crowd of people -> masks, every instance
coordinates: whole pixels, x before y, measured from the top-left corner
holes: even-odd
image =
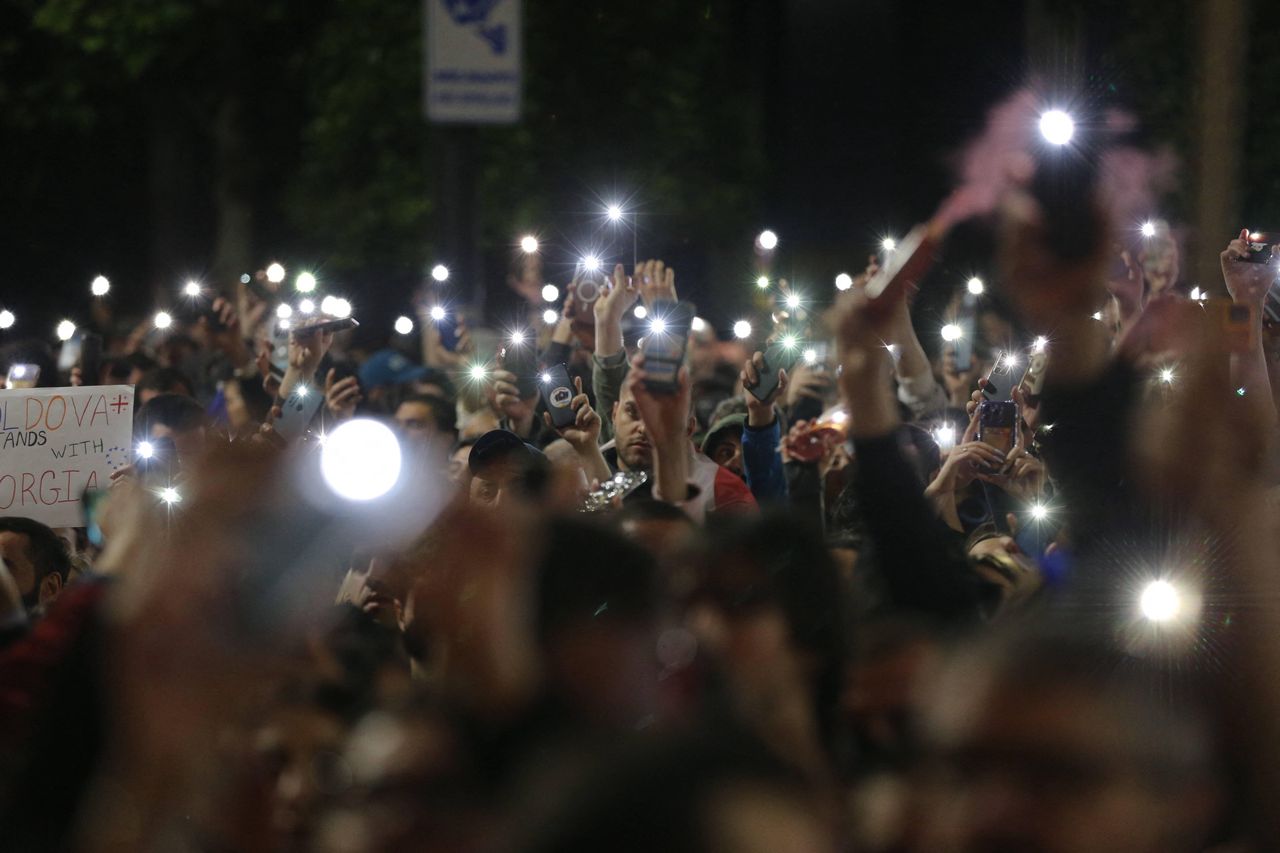
[[[554,322],[542,322],[535,296],[526,322],[489,330],[423,298],[417,331],[376,351],[263,276],[203,292],[206,309],[105,337],[101,364],[59,370],[47,341],[7,344],[0,365],[37,364],[42,385],[134,385],[134,463],[118,470],[83,528],[53,529],[27,517],[0,518],[0,850],[219,851],[1236,851],[1280,848],[1272,797],[1280,793],[1280,585],[1275,443],[1280,369],[1267,300],[1278,271],[1261,236],[1243,230],[1221,252],[1222,281],[1191,286],[1179,276],[1175,241],[1163,224],[1133,245],[1124,222],[1080,252],[1064,251],[1029,186],[1013,184],[997,213],[998,265],[989,283],[957,288],[942,336],[912,320],[912,258],[876,257],[825,305],[770,282],[770,330],[729,341],[701,318],[676,323],[677,306],[696,298],[659,259],[573,276]]]

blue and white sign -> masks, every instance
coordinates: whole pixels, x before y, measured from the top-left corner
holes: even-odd
[[[522,54],[521,23],[521,0],[424,0],[426,28],[425,108],[428,119],[435,122],[488,124],[517,122],[520,118]]]

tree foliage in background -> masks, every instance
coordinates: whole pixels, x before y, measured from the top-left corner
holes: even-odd
[[[475,152],[483,243],[488,248],[502,248],[524,227],[585,238],[602,202],[594,193],[634,194],[652,227],[710,244],[736,236],[757,208],[763,164],[758,100],[735,72],[750,59],[733,39],[730,0],[700,4],[669,0],[630,5],[542,0],[526,3],[524,118],[520,125],[486,128],[478,134]],[[303,71],[307,112],[298,167],[288,178],[287,202],[280,213],[295,225],[298,238],[329,252],[329,262],[348,271],[369,265],[419,270],[431,255],[433,214],[445,200],[433,198],[442,131],[427,127],[421,113],[422,24],[418,12],[376,0],[336,0],[308,50]]]
[[[437,198],[442,133],[422,118],[421,3],[354,0],[0,0],[0,144],[12,214],[1,220],[17,238],[11,266],[19,276],[49,275],[58,294],[66,277],[83,276],[102,263],[150,265],[152,278],[173,273],[149,243],[205,264],[274,255],[305,258],[348,276],[414,276],[430,258],[447,199]],[[591,242],[603,202],[634,194],[640,215],[642,252],[744,252],[773,170],[766,160],[760,46],[742,38],[772,5],[761,0],[525,0],[525,120],[513,127],[488,127],[473,134],[483,245],[496,255],[523,229],[534,228],[560,244]],[[1083,12],[1100,79],[1113,83],[1154,139],[1170,143],[1193,166],[1198,4],[1185,0],[1078,5]],[[1273,143],[1280,125],[1280,55],[1269,49],[1280,34],[1280,20],[1254,4],[1248,62],[1243,209],[1262,228],[1280,222],[1280,157]],[[1189,180],[1169,209],[1186,214]]]

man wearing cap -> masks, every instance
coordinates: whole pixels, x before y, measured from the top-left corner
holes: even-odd
[[[549,479],[550,467],[546,455],[508,430],[496,429],[485,433],[473,444],[468,460],[468,466],[472,475],[469,495],[471,505],[501,509],[513,500],[537,499],[543,492]]]
[[[748,416],[743,413],[732,413],[717,420],[706,434],[702,443],[702,453],[720,466],[745,479],[743,467],[743,432]]]
[[[369,401],[376,404],[385,397],[390,390],[403,385],[412,385],[415,393],[428,394],[450,401],[454,396],[454,390],[446,375],[436,368],[417,364],[401,353],[391,349],[383,349],[370,356],[360,367],[358,373],[359,383]]]

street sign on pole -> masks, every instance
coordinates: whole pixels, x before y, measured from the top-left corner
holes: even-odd
[[[521,20],[521,0],[425,0],[425,113],[431,122],[467,124],[504,124],[517,122],[520,118],[522,58]]]

